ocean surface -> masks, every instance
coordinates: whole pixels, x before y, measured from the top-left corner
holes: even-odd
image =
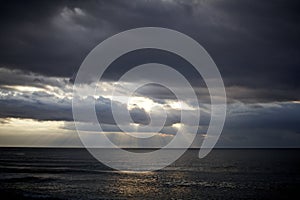
[[[181,158],[171,165],[161,170],[144,173],[121,171],[115,171],[98,162],[84,149],[32,148],[0,148],[0,185],[1,199],[119,199],[226,199],[300,199],[300,149],[216,149],[203,159],[197,158],[198,150],[188,150]],[[132,161],[125,158],[120,160],[120,163],[131,163]]]

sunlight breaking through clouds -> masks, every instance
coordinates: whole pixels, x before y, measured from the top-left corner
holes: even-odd
[[[77,1],[72,3],[65,1],[49,1],[48,3],[28,2],[24,5],[11,2],[4,3],[1,20],[5,27],[1,29],[0,42],[2,46],[0,69],[0,112],[1,134],[6,134],[7,138],[1,137],[2,144],[12,144],[19,134],[40,131],[39,135],[55,143],[62,144],[66,137],[57,138],[60,132],[68,131],[72,134],[76,135],[70,124],[72,120],[71,104],[73,83],[76,72],[87,53],[103,40],[110,36],[134,27],[149,26],[164,27],[180,31],[194,38],[204,46],[217,63],[225,83],[228,102],[228,118],[219,145],[224,146],[273,146],[299,146],[300,115],[299,60],[296,55],[299,50],[298,39],[299,32],[298,1],[269,4],[259,1],[252,1],[247,3],[236,1],[187,1],[177,0],[143,1],[132,0],[127,2],[110,1],[95,3]],[[181,108],[186,112],[192,112],[196,103],[200,103],[201,119],[198,133],[205,135],[206,127],[210,119],[210,100],[205,85],[201,81],[201,77],[195,76],[186,63],[162,52],[146,51],[148,52],[132,52],[132,56],[127,55],[118,63],[114,63],[105,80],[100,83],[82,83],[82,96],[96,102],[96,108],[102,115],[97,118],[104,124],[106,132],[120,132],[111,115],[110,104],[114,103],[123,108],[132,111],[132,117],[137,120],[132,124],[125,124],[133,129],[148,123],[147,115],[151,111],[159,115],[160,108],[166,110],[168,117],[167,124],[161,132],[172,136],[178,127]],[[191,102],[188,98],[185,102],[177,102],[172,94],[159,87],[153,85],[138,91],[131,102],[124,101],[129,95],[124,88],[138,83],[139,75],[133,81],[115,85],[115,78],[126,69],[139,64],[144,60],[154,62],[162,61],[182,72],[194,85],[200,102]],[[93,96],[84,96],[94,85],[100,84]],[[113,87],[117,86],[115,91],[116,101],[112,101],[111,95]],[[185,94],[185,89],[181,87],[181,92]],[[37,12],[28,12],[29,8]],[[184,128],[189,126],[185,123]]]

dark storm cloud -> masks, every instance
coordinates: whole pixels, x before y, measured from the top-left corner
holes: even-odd
[[[132,28],[146,26],[159,26],[178,30],[194,38],[207,49],[217,64],[223,76],[226,86],[239,86],[247,88],[275,89],[281,93],[265,98],[271,101],[300,98],[286,93],[286,89],[298,91],[300,86],[300,82],[298,77],[300,60],[299,53],[300,18],[298,13],[299,1],[275,1],[270,2],[254,1],[243,2],[234,0],[224,1],[173,1],[63,1],[59,2],[55,1],[47,2],[34,1],[23,3],[6,2],[2,4],[2,10],[0,18],[2,27],[0,41],[1,49],[0,54],[1,66],[26,70],[53,76],[71,77],[77,70],[86,54],[97,44],[113,34]],[[125,66],[119,65],[111,74],[120,73]],[[192,72],[186,69],[186,73],[192,76]]]
[[[69,121],[73,120],[71,110],[71,108],[62,104],[58,104],[52,105],[41,103],[33,101],[34,102],[28,102],[21,100],[0,100],[1,110],[2,108],[0,115],[1,118],[29,118],[39,120],[58,120]]]
[[[13,1],[1,2],[0,25],[0,124],[5,124],[8,117],[68,121],[73,121],[70,100],[60,97],[72,91],[71,84],[81,63],[87,54],[100,42],[112,35],[128,29],[147,26],[156,26],[174,29],[189,35],[203,45],[216,63],[224,79],[230,108],[223,135],[220,141],[221,146],[237,146],[261,144],[277,145],[284,144],[299,145],[299,133],[300,67],[300,26],[299,1],[281,1],[277,0],[267,1],[256,0],[250,1],[229,0],[197,1],[170,0],[166,1],[112,0],[108,1],[35,1],[17,2]],[[118,79],[123,73],[135,66],[149,62],[157,62],[172,66],[183,74],[196,89],[200,103],[210,103],[209,96],[202,79],[185,60],[166,52],[148,49],[129,53],[116,60],[106,72],[104,79],[111,81]],[[109,99],[101,97],[97,100],[98,120],[105,124],[107,131],[117,131],[112,115]],[[136,93],[149,97],[154,101],[162,104],[174,99],[174,95],[169,91],[159,86],[152,85],[144,88]],[[144,110],[137,107],[130,112],[134,122],[146,124],[150,121]],[[37,92],[18,94],[14,97],[9,96],[17,90],[14,86],[30,86],[45,89]],[[170,111],[167,124],[171,125],[180,121],[178,111]],[[204,133],[210,117],[204,112],[204,122],[200,123],[199,133]],[[164,128],[166,133],[174,133],[172,126]],[[54,90],[47,91],[50,85]],[[139,77],[132,81],[138,83]],[[196,102],[187,102],[191,105]],[[56,92],[60,98],[55,97]]]
[[[229,108],[230,112],[227,118],[226,127],[231,130],[236,129],[240,130],[241,128],[246,130],[247,129],[255,130],[256,129],[269,130],[267,129],[281,131],[287,131],[300,130],[300,103],[275,103],[273,104],[261,104],[263,105],[255,104],[251,104],[242,108],[238,109],[231,106],[229,106],[233,108]]]
[[[230,106],[223,132],[217,144],[218,147],[253,147],[299,147],[300,114],[300,103],[281,103],[279,104],[264,104],[260,105],[256,104],[252,104],[247,106],[240,104],[241,105]]]
[[[32,72],[24,71],[16,69],[12,70],[5,68],[0,68],[0,88],[4,86],[13,86],[17,85],[22,86],[28,86],[44,88],[48,85],[60,88],[64,88],[69,84],[70,86],[69,79],[65,78],[66,79],[60,79],[53,77],[48,77],[33,73]]]

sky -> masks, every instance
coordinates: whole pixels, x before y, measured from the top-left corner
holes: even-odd
[[[227,116],[224,128],[216,147],[238,148],[243,147],[300,147],[300,38],[300,2],[291,0],[285,1],[274,0],[270,1],[253,0],[249,1],[227,0],[195,0],[191,1],[175,0],[112,0],[108,1],[29,1],[25,2],[2,1],[0,17],[0,104],[0,146],[43,146],[76,147],[81,146],[74,124],[72,113],[72,97],[74,78],[83,60],[94,47],[111,36],[125,30],[142,27],[162,27],[179,31],[193,38],[203,46],[216,63],[223,78],[227,95]],[[90,134],[105,134],[116,144],[126,147],[154,146],[159,147],[168,143],[174,136],[178,128],[184,128],[188,133],[190,124],[180,124],[180,109],[191,113],[192,119],[195,102],[188,98],[180,104],[169,89],[153,84],[139,88],[129,102],[124,102],[127,96],[126,87],[132,87],[142,81],[143,77],[136,77],[133,81],[120,83],[117,88],[116,97],[112,100],[111,91],[122,74],[140,64],[158,62],[172,67],[184,75],[195,89],[200,107],[201,117],[194,146],[198,147],[205,136],[210,117],[210,98],[204,82],[187,61],[169,52],[151,49],[133,51],[120,57],[112,63],[101,81],[83,84],[83,91],[90,91],[93,87],[97,87],[96,95],[87,97],[95,101],[98,119],[104,131],[100,133],[93,129],[93,122],[80,121],[83,130]],[[128,110],[134,123],[124,123],[130,132],[142,134],[138,129],[149,122],[149,113],[160,117],[162,108],[167,114],[166,124],[162,130],[148,141],[131,137],[123,133],[114,121],[111,110],[111,104],[115,104],[118,108]],[[173,87],[181,87],[174,82]]]

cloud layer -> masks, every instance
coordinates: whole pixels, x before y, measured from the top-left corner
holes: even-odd
[[[234,0],[193,1],[173,0],[141,1],[137,0],[125,1],[75,1],[47,2],[31,1],[24,3],[9,1],[1,4],[3,12],[0,13],[0,22],[3,27],[0,31],[0,109],[1,126],[5,127],[10,118],[33,119],[41,122],[46,120],[65,122],[65,127],[61,130],[73,130],[69,124],[73,120],[71,103],[72,97],[72,82],[81,63],[87,54],[98,44],[110,36],[128,29],[147,26],[155,26],[174,29],[190,36],[200,43],[208,52],[217,64],[225,83],[229,103],[228,116],[223,135],[219,143],[220,146],[299,146],[300,92],[300,56],[300,17],[299,13],[300,3],[296,1],[280,1],[264,2],[257,0],[246,2]],[[148,49],[131,52],[115,60],[106,72],[95,96],[89,98],[96,101],[98,120],[104,125],[107,132],[116,132],[120,131],[115,124],[111,111],[111,103],[129,111],[134,123],[144,125],[149,124],[149,114],[146,107],[135,105],[128,109],[127,102],[122,102],[122,95],[126,95],[126,91],[119,90],[119,101],[111,102],[110,93],[114,82],[125,72],[135,66],[146,63],[155,62],[168,65],[176,69],[188,79],[197,93],[201,111],[201,120],[198,133],[202,135],[206,131],[210,116],[210,98],[204,82],[187,61],[173,54],[159,50]],[[153,105],[160,105],[168,111],[168,118],[163,133],[172,134],[176,131],[173,125],[180,121],[180,114],[176,106],[175,96],[168,90],[158,85],[148,85],[137,91],[137,96],[142,96]],[[194,108],[195,103],[187,97],[185,104],[186,109]],[[98,83],[88,83],[83,86],[86,92]],[[132,82],[123,84],[138,84],[140,80],[138,76]]]

